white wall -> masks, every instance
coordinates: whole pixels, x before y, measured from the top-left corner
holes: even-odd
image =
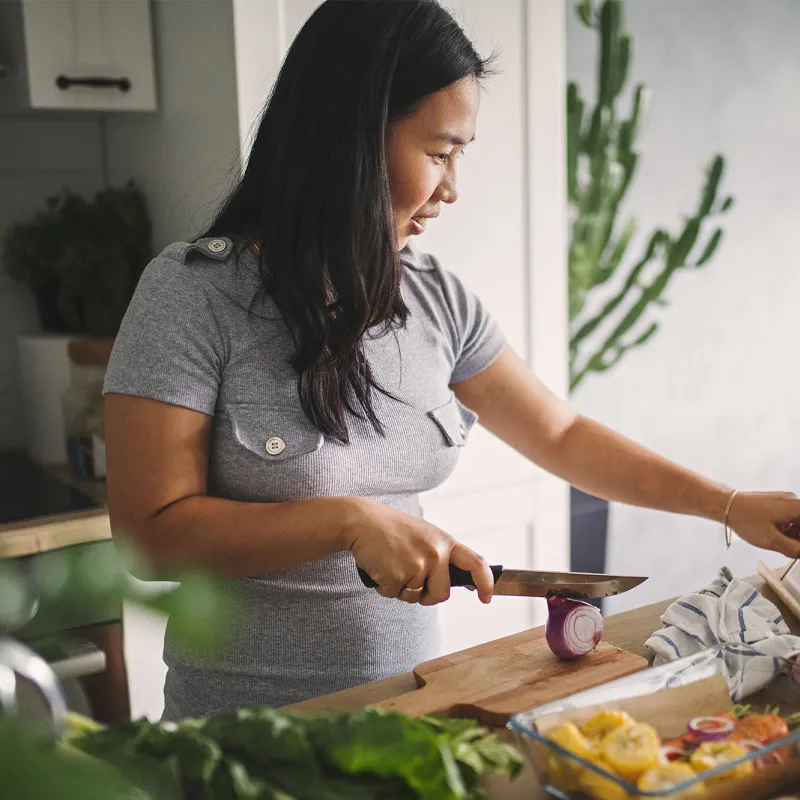
[[[136,178],[146,193],[152,219],[156,252],[172,241],[193,238],[212,217],[219,201],[239,168],[238,139],[239,134],[232,1],[198,2],[194,0],[157,0],[152,4],[159,111],[155,114],[121,114],[108,116],[109,181],[114,185],[123,183],[130,177]]]
[[[645,81],[654,89],[649,122],[641,144],[641,169],[630,194],[630,207],[646,233],[658,224],[674,225],[695,206],[705,161],[717,150],[729,159],[725,186],[738,200],[726,223],[727,235],[716,258],[702,271],[678,274],[669,290],[670,306],[656,312],[662,330],[640,351],[630,354],[608,374],[589,377],[574,398],[582,410],[664,454],[736,487],[800,491],[800,463],[792,438],[800,423],[800,382],[793,361],[800,279],[796,235],[791,231],[800,217],[800,89],[800,5],[794,0],[653,0],[624,4],[635,47],[633,79]],[[724,562],[741,576],[754,573],[760,553],[740,541],[726,554],[721,525],[619,506],[612,506],[608,571],[652,575],[645,587],[608,602],[609,611],[637,605],[705,585]],[[587,89],[594,86],[594,38],[570,15],[568,22],[568,74]],[[783,563],[781,556],[767,556],[768,563]]]
[[[14,113],[0,116],[0,237],[10,224],[29,219],[33,214],[43,209],[47,198],[58,193],[67,185],[80,193],[92,193],[103,186],[103,167],[101,146],[101,121],[95,115],[35,114]],[[40,327],[32,297],[25,287],[9,278],[0,265],[0,449],[22,448],[23,444],[22,406],[16,338],[18,334],[39,331]]]

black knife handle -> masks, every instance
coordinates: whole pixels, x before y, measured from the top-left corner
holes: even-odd
[[[451,587],[459,587],[474,586],[474,580],[471,573],[466,570],[461,569],[451,564],[449,568],[450,580]],[[377,583],[359,566],[358,573],[363,584],[368,588],[377,588]],[[499,565],[492,565],[490,568],[496,583],[503,571],[503,567]]]
[[[451,587],[474,586],[474,580],[472,574],[466,570],[457,567],[451,564],[449,568],[450,580]],[[493,575],[494,581],[496,583],[503,571],[503,566],[499,565],[490,565],[490,569]]]

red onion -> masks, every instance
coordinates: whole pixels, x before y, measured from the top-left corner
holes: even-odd
[[[688,725],[688,729],[697,736],[701,741],[718,741],[723,740],[734,731],[735,726],[733,721],[725,717],[709,716],[700,716],[691,720]]]
[[[659,753],[660,759],[662,763],[667,764],[674,761],[685,760],[686,756],[686,751],[676,746],[666,745],[660,748]]]
[[[594,650],[602,637],[604,625],[601,613],[594,605],[578,600],[555,596],[548,598],[548,618],[546,626],[546,640],[551,650],[557,657],[567,660],[573,660],[583,656]]]
[[[762,744],[754,740],[748,739],[737,740],[736,744],[740,745],[740,746],[745,748],[748,752],[752,752],[763,748]]]
[[[759,770],[776,765],[782,765],[784,762],[784,755],[778,750],[773,750],[754,759],[753,762],[754,769]],[[763,744],[753,740],[741,740],[736,743],[745,748],[750,753],[760,750],[764,748]]]

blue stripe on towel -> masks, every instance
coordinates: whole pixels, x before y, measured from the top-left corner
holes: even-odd
[[[666,642],[671,646],[675,653],[678,658],[680,658],[681,654],[678,648],[673,640],[667,636],[661,633],[655,633],[652,638],[658,638]]]
[[[749,606],[756,598],[758,596],[758,592],[754,591],[750,597],[738,608],[738,615],[740,627],[740,634],[744,642],[746,632],[746,624],[745,624],[743,611],[745,607]]]
[[[741,650],[737,649],[732,645],[725,646],[725,651],[734,654],[749,657],[764,657],[764,654],[759,652],[755,650]]]
[[[783,622],[783,617],[784,616],[780,615],[774,620],[773,619],[773,624],[776,625],[782,622]]]
[[[677,605],[681,607],[691,611],[697,614],[705,619],[707,616],[704,612],[695,606],[687,602],[681,600],[677,600]]]

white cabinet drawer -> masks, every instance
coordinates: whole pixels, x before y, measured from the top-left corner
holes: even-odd
[[[0,82],[15,83],[18,106],[38,109],[67,109],[102,111],[154,111],[157,107],[150,0],[22,0],[4,5],[2,25],[14,25],[13,43],[7,45],[8,53],[0,52],[0,60],[6,65],[6,74]]]

